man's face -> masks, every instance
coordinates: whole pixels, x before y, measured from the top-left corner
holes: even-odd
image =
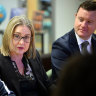
[[[85,40],[87,40],[90,36],[96,29],[96,11],[88,11],[82,8],[80,8],[75,17],[75,22],[74,27],[75,31],[79,37]]]

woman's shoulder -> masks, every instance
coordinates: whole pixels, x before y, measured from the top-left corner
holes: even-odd
[[[4,59],[6,57],[4,56],[3,56],[0,52],[0,60]]]
[[[37,65],[41,63],[40,55],[38,51],[39,50],[36,50],[36,54],[35,58],[31,58],[28,60],[32,62],[30,63],[34,63],[37,64]]]
[[[29,59],[33,59],[35,62],[35,60],[40,59],[40,55],[38,51],[39,50],[36,50],[36,54],[35,58],[30,57],[32,58]]]
[[[4,55],[0,53],[0,58],[5,58],[7,56],[4,56]]]
[[[0,53],[0,62],[6,62],[7,60],[7,63],[10,59],[10,57],[8,56],[4,56],[4,55]]]

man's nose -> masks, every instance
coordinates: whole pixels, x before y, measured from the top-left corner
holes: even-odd
[[[88,25],[86,21],[82,22],[82,27],[86,27]]]

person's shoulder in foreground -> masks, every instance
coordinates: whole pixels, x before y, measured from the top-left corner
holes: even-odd
[[[57,88],[58,89],[54,90],[54,95],[52,96],[96,96],[96,75],[95,77],[96,73],[96,54],[89,54],[85,55],[78,55],[74,57],[71,57],[69,60],[62,69],[60,77],[58,81]]]
[[[92,0],[88,0],[86,1],[81,3],[77,10],[76,14],[75,15],[75,19],[74,26],[73,30],[72,30],[66,34],[55,41],[52,46],[52,52],[51,56],[52,64],[52,76],[53,80],[57,78],[59,75],[60,70],[61,70],[63,65],[65,64],[61,62],[65,62],[66,63],[68,58],[71,56],[73,56],[75,54],[82,53],[81,50],[81,43],[85,41],[89,41],[89,44],[87,50],[88,48],[89,53],[91,53],[96,52],[96,35],[95,37],[94,32],[96,29],[96,1]]]

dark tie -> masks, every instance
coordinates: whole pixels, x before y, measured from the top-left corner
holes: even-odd
[[[87,54],[88,52],[87,47],[89,43],[88,41],[85,41],[81,44],[82,54]]]

